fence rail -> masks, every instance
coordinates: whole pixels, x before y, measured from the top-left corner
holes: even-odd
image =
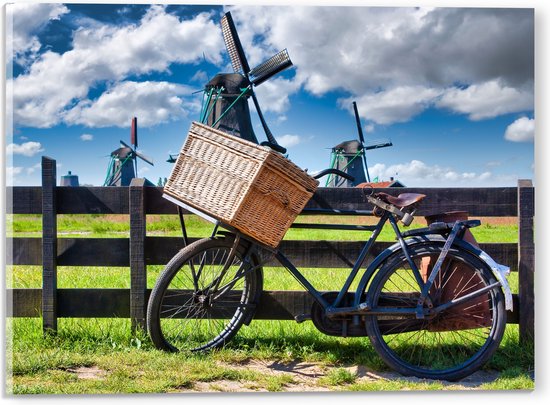
[[[142,179],[134,179],[130,187],[56,187],[55,160],[43,156],[42,165],[43,187],[9,187],[6,196],[13,201],[10,212],[14,214],[43,214],[43,238],[8,238],[8,263],[15,265],[40,265],[43,269],[43,289],[7,289],[8,316],[17,317],[42,317],[44,330],[56,330],[58,317],[131,317],[133,328],[144,327],[146,305],[150,291],[146,287],[147,265],[165,264],[183,245],[182,238],[147,236],[145,227],[147,214],[177,214],[176,207],[162,197],[162,187],[146,187]],[[518,217],[518,243],[490,243],[481,245],[496,261],[510,266],[513,271],[519,271],[519,294],[514,296],[515,311],[508,314],[508,322],[520,324],[521,339],[532,339],[534,335],[534,239],[533,235],[534,189],[530,180],[519,180],[517,188],[427,188],[383,189],[387,193],[418,192],[429,195],[416,215],[429,215],[445,211],[464,210],[472,217]],[[280,247],[298,267],[338,268],[351,266],[360,251],[363,242],[325,241],[285,241]],[[130,230],[129,238],[57,238],[56,219],[57,214],[129,214]],[[93,266],[130,267],[130,289],[57,289],[57,266]],[[306,313],[311,306],[312,300],[305,291],[265,291],[256,315],[257,319],[294,319],[295,315]],[[304,214],[313,214],[316,209],[367,210],[371,208],[364,200],[361,190],[352,188],[320,188],[306,207]],[[372,258],[392,243],[380,242],[375,244]]]

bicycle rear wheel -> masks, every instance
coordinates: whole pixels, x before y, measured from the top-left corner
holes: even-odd
[[[204,351],[223,346],[235,335],[243,324],[251,320],[262,290],[262,280],[261,271],[249,260],[243,262],[244,248],[240,245],[234,257],[230,257],[233,239],[202,239],[181,250],[167,265],[159,277],[149,299],[147,315],[148,332],[155,346],[160,349],[170,351]]]
[[[367,332],[376,351],[389,366],[402,374],[433,379],[455,380],[465,377],[478,369],[487,361],[499,346],[506,325],[506,315],[502,290],[498,285],[482,294],[434,315],[418,320],[415,315],[368,315],[366,322]],[[429,292],[429,296],[434,308],[498,282],[490,269],[477,257],[461,249],[451,248]],[[385,263],[375,277],[368,292],[374,310],[379,307],[415,308],[420,294],[420,287],[403,252],[399,252]],[[442,244],[426,243],[411,247],[409,253],[426,280],[442,249]]]

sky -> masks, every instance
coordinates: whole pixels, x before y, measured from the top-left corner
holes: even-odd
[[[286,47],[294,66],[255,88],[257,97],[273,134],[288,151],[288,158],[311,173],[329,167],[331,147],[343,141],[358,138],[351,102],[357,103],[367,144],[390,140],[394,146],[366,152],[370,177],[382,181],[394,177],[409,187],[478,187],[515,186],[519,178],[535,179],[534,10],[530,8],[453,8],[294,6],[123,4],[75,4],[22,2],[7,6],[6,61],[8,65],[6,85],[6,185],[40,185],[40,156],[56,158],[58,179],[69,171],[79,176],[80,184],[103,185],[111,152],[119,147],[119,139],[129,143],[131,117],[138,117],[139,151],[153,159],[154,166],[138,162],[139,175],[154,182],[169,175],[173,165],[165,160],[180,150],[192,121],[199,118],[204,84],[217,73],[232,71],[218,22],[225,11],[231,11],[250,65],[255,66]],[[263,141],[265,137],[251,105],[256,135]]]

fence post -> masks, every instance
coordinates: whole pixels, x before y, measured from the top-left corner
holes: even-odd
[[[146,220],[145,207],[145,179],[139,178],[133,178],[129,188],[130,239],[129,243],[131,280],[130,293],[130,314],[133,332],[138,328],[146,329],[146,284],[147,276],[146,272],[145,255]]]
[[[531,180],[518,180],[518,255],[519,287],[519,322],[520,340],[524,342],[530,341],[534,342],[535,325],[534,304],[534,283],[535,261],[534,231],[533,220],[535,212],[534,201],[534,189]]]
[[[42,268],[43,266],[42,300],[43,333],[57,333],[57,241],[56,202],[56,161],[43,155],[42,160]]]

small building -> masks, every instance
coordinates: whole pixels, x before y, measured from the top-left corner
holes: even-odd
[[[380,188],[388,188],[401,187],[405,187],[405,185],[398,180],[395,180],[392,176],[389,181],[373,182],[364,182],[357,185],[356,187],[365,188],[363,187]]]
[[[79,180],[77,175],[73,175],[69,170],[67,175],[61,176],[60,186],[74,187],[78,187],[79,185]]]

